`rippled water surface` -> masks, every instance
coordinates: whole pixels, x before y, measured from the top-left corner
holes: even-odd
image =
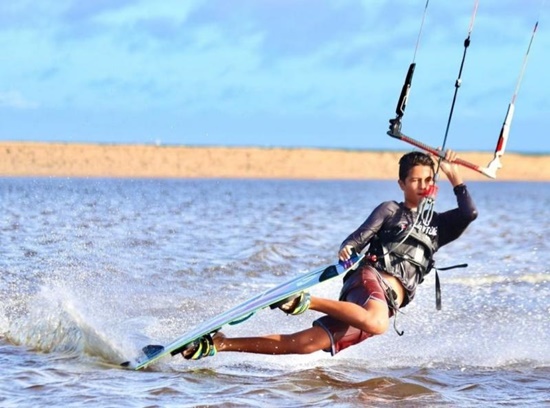
[[[548,238],[550,227],[550,185],[546,183],[469,183],[480,214],[462,238],[439,251],[437,259],[440,266],[468,262],[469,268],[442,272],[443,310],[437,313],[434,304],[434,276],[428,276],[414,301],[397,320],[405,335],[400,338],[393,330],[334,356],[321,352],[305,356],[266,356],[225,352],[198,362],[185,362],[181,357],[167,358],[147,370],[136,372],[119,368],[119,363],[137,355],[144,344],[170,342],[203,320],[300,273],[335,261],[338,245],[382,200],[402,198],[396,182],[207,180],[11,179],[1,179],[0,246],[0,406],[257,406],[292,407],[296,406],[341,407],[364,406],[550,406],[550,260]],[[314,311],[292,318],[278,311],[265,310],[243,323],[223,330],[228,336],[290,332],[308,327],[317,315]],[[314,295],[338,296],[340,278],[314,287]],[[436,207],[441,211],[455,205],[449,186],[442,185]]]

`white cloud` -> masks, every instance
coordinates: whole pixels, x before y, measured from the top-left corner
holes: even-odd
[[[24,110],[38,108],[39,104],[33,101],[26,99],[20,92],[16,91],[8,91],[6,92],[0,92],[0,107],[19,109]]]

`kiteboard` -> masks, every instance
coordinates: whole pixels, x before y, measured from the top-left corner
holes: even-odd
[[[194,329],[167,345],[148,345],[142,348],[142,354],[133,360],[122,363],[123,367],[139,370],[147,367],[168,355],[173,356],[182,352],[186,345],[204,336],[215,332],[228,324],[233,325],[243,322],[260,310],[267,307],[276,308],[278,303],[289,297],[297,294],[320,283],[344,274],[349,271],[357,268],[364,255],[355,254],[347,261],[334,264],[319,268],[298,276],[286,282],[265,291],[199,325]]]

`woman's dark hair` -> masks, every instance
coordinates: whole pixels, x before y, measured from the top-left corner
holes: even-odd
[[[413,167],[418,165],[427,166],[431,167],[433,173],[435,173],[435,169],[434,162],[428,154],[421,152],[413,151],[402,156],[399,162],[399,179],[404,182],[407,176],[408,176],[409,172]]]

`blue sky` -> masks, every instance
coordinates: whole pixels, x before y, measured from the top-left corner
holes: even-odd
[[[426,0],[110,0],[15,0],[0,2],[0,140],[43,141],[287,147],[310,147],[381,150],[406,150],[409,146],[386,135],[388,120],[395,115],[395,107],[408,66],[411,62]],[[522,65],[535,22],[540,21],[519,94],[508,147],[508,151],[550,153],[550,104],[548,70],[550,59],[550,10],[538,0],[480,0],[447,145],[457,150],[493,150]],[[403,125],[404,133],[436,147],[442,143],[473,7],[474,1],[431,0],[416,60],[417,66]]]

